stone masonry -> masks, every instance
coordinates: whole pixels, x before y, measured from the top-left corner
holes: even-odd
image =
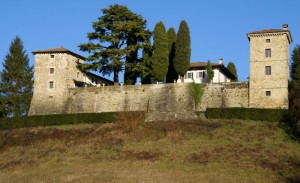
[[[282,29],[269,29],[261,31],[252,32],[247,34],[250,42],[250,83],[249,92],[250,96],[249,107],[258,108],[279,108],[288,109],[288,91],[289,69],[289,46],[292,41],[290,31],[286,28],[288,27],[285,23]]]
[[[38,52],[33,52],[35,55],[34,92],[29,112],[29,115],[60,114],[67,113],[92,113],[126,111],[147,111],[148,121],[155,120],[161,120],[173,118],[182,119],[191,118],[195,116],[194,111],[204,111],[208,108],[238,107],[267,108],[288,108],[288,90],[289,68],[289,46],[292,41],[291,34],[287,29],[287,25],[284,25],[284,29],[268,29],[247,34],[250,44],[250,75],[249,82],[221,83],[213,83],[205,85],[201,102],[196,106],[193,98],[190,93],[190,83],[184,83],[160,84],[146,85],[124,86],[109,86],[87,87],[75,88],[74,80],[84,81],[85,75],[76,66],[84,61],[83,57],[67,50],[58,50],[50,53]]]

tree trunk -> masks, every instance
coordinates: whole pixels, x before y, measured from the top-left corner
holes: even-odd
[[[180,77],[181,83],[184,83],[184,76],[179,75],[181,76]]]
[[[114,80],[113,78],[114,82],[114,85],[119,85],[119,72],[117,68],[114,68]]]

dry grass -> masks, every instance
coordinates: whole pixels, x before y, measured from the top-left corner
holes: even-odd
[[[100,124],[32,128],[3,130],[0,131],[0,182],[142,182],[292,182],[300,182],[300,144],[290,139],[278,125],[274,123],[248,121],[217,121],[176,121],[143,123],[143,116],[138,113],[134,114],[128,114],[124,113],[118,117],[118,123],[98,125]]]

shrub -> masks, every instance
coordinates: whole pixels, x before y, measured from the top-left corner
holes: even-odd
[[[288,110],[284,109],[268,109],[248,108],[208,108],[205,113],[206,118],[215,119],[219,118],[232,119],[252,120],[271,121],[277,121],[277,122],[281,121],[286,122],[287,119],[289,115],[290,115]]]
[[[105,113],[93,113],[71,114],[65,114],[45,115],[33,116],[29,116],[10,118],[0,118],[0,128],[4,129],[11,128],[33,127],[38,126],[45,126],[62,125],[69,124],[90,123],[104,123],[111,122],[115,121],[116,113],[117,112],[107,112]]]
[[[195,83],[193,82],[190,86],[190,93],[193,98],[194,98],[195,106],[196,108],[197,106],[201,101],[202,96],[204,92],[204,90],[203,85],[199,83]]]
[[[116,116],[116,120],[121,126],[124,130],[124,131],[128,133],[130,132],[137,131],[137,130],[140,126],[141,123],[144,122],[145,117],[145,113],[141,111],[125,111],[123,112],[119,112]]]

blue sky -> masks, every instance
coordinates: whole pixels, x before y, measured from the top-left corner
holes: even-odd
[[[226,66],[229,61],[233,61],[236,65],[240,81],[245,81],[249,74],[249,42],[245,33],[270,28],[276,28],[281,29],[283,23],[288,23],[293,39],[290,49],[291,52],[296,44],[300,44],[300,13],[299,9],[300,5],[300,1],[296,0],[285,1],[281,0],[195,0],[84,0],[28,0],[24,1],[18,0],[9,0],[1,2],[0,10],[0,69],[2,70],[2,63],[12,41],[16,36],[20,36],[23,42],[30,59],[30,64],[33,65],[34,58],[31,52],[35,50],[53,48],[62,46],[83,56],[87,56],[88,53],[79,51],[78,44],[87,42],[87,32],[93,31],[92,24],[101,15],[101,9],[106,8],[112,4],[118,4],[125,5],[132,11],[141,15],[148,22],[148,29],[153,30],[156,22],[163,21],[167,29],[173,26],[177,32],[181,20],[186,20],[189,26],[191,35],[191,61],[205,61],[217,62],[218,58],[222,57]]]

